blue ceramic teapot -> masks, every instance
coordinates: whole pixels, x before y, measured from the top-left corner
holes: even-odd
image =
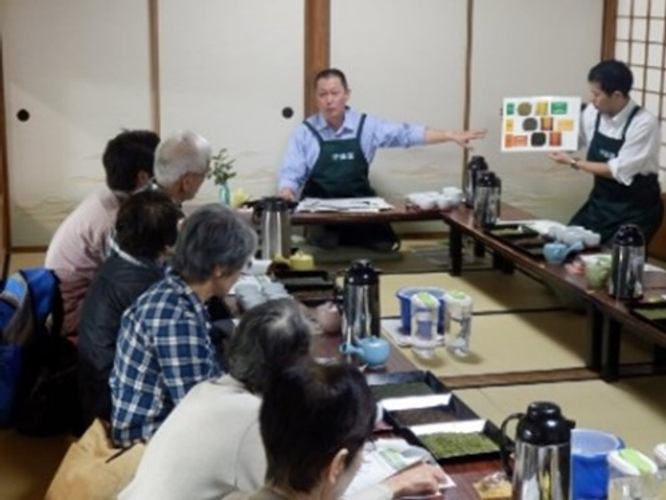
[[[371,336],[358,340],[357,345],[350,342],[345,342],[341,344],[339,349],[342,354],[358,356],[365,364],[372,368],[376,368],[385,365],[390,355],[390,345],[388,341],[382,338],[375,336]]]

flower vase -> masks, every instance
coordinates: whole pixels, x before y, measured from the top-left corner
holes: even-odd
[[[227,183],[226,183],[219,185],[219,195],[218,199],[221,204],[225,205],[230,206],[231,198],[231,194],[230,189]]]

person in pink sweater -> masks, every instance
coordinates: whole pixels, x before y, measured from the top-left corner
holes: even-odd
[[[79,321],[80,309],[85,293],[97,271],[107,255],[109,238],[115,224],[116,216],[121,204],[130,194],[148,183],[153,175],[154,154],[160,139],[156,133],[146,130],[130,130],[122,132],[108,142],[103,157],[103,164],[106,174],[106,187],[88,196],[76,208],[61,224],[52,239],[48,247],[45,262],[45,267],[52,269],[60,280],[60,289],[63,301],[64,317],[62,335],[74,335]]]

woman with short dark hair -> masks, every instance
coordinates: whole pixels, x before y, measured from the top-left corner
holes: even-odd
[[[297,364],[276,376],[264,397],[260,413],[260,428],[268,462],[265,486],[250,499],[335,499],[340,498],[360,467],[363,443],[370,437],[374,426],[376,408],[373,397],[362,373],[351,364],[319,364],[311,361]]]
[[[114,252],[104,263],[93,280],[83,301],[81,318],[78,330],[78,364],[79,386],[84,429],[88,427],[97,416],[109,421],[111,410],[111,398],[109,384],[109,377],[113,365],[119,326],[122,315],[132,302],[153,284],[164,277],[164,260],[167,249],[175,243],[177,236],[177,223],[180,211],[167,195],[159,192],[147,191],[131,195],[121,207],[116,218],[114,239],[112,245]]]

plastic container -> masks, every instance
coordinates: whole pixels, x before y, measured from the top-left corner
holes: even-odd
[[[443,289],[435,287],[408,287],[399,289],[396,293],[396,297],[399,299],[400,305],[401,328],[405,334],[410,334],[412,325],[411,309],[411,300],[414,295],[420,292],[427,292],[437,298],[440,304],[437,320],[437,333],[441,335],[445,333],[445,323],[444,319],[445,309],[444,297],[445,293]]]
[[[660,499],[662,498],[666,498],[666,443],[662,443],[655,446],[653,453],[658,470],[655,476],[655,488],[656,498]]]
[[[609,478],[609,470],[607,458],[609,453],[624,447],[623,441],[615,435],[599,430],[581,428],[572,430],[572,496],[576,499],[603,499],[606,495]]]
[[[612,452],[608,454],[609,473],[610,479],[608,485],[608,500],[631,500],[635,499],[648,500],[656,500],[656,478],[657,466],[655,462],[642,453],[634,449],[626,448]]]
[[[435,354],[435,348],[438,343],[437,334],[437,323],[440,315],[439,313],[442,304],[438,298],[429,292],[423,291],[412,295],[410,308],[411,322],[412,350],[416,356],[425,359],[432,359]]]
[[[653,452],[654,454],[655,461],[659,470],[666,472],[666,443],[663,443],[656,445]]]
[[[470,351],[471,321],[472,317],[473,303],[472,299],[468,294],[459,291],[451,290],[445,294],[444,301],[446,305],[445,322],[445,338],[447,349],[457,356],[464,357],[468,355]],[[453,332],[456,328],[456,324],[458,332]]]

